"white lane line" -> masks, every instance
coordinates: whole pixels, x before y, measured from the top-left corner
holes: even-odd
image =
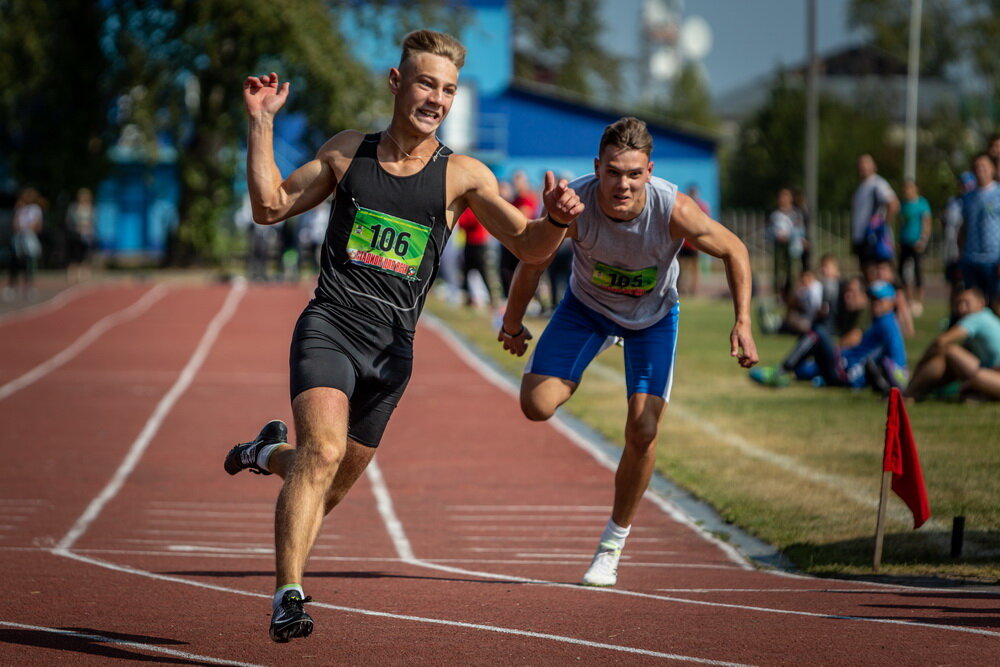
[[[558,521],[563,522],[568,521],[593,522],[598,521],[603,523],[607,521],[607,514],[595,515],[570,515],[548,514],[535,514],[533,515],[461,515],[447,517],[452,521],[462,522],[497,521],[510,521],[529,522],[535,527],[538,522],[547,521]]]
[[[159,284],[149,290],[138,300],[128,307],[106,316],[94,324],[71,344],[55,355],[17,378],[0,387],[0,401],[16,392],[32,384],[72,359],[112,328],[137,317],[165,295],[167,289]]]
[[[335,605],[313,601],[310,606],[346,613],[450,627],[459,628],[552,641],[562,643],[631,654],[703,664],[730,667],[746,667],[743,663],[726,662],[585,640],[573,637],[522,630],[493,625],[479,624],[445,619],[408,615]],[[156,573],[84,556],[78,553],[66,550],[57,554],[77,561],[123,573],[131,574],[168,582],[188,585],[214,591],[270,600],[272,595],[246,591],[170,575]]]
[[[491,542],[501,542],[505,543],[515,541],[526,541],[539,542],[539,534],[531,536],[518,536],[496,535],[489,536],[471,535],[459,536],[455,539],[472,541]],[[585,542],[592,545],[594,540],[592,535],[584,537],[563,536],[565,535],[555,536],[547,535],[545,539],[547,543],[558,542]],[[630,535],[628,542],[631,545],[641,542],[646,543],[661,543],[668,542],[668,539],[657,537],[634,537]]]
[[[183,508],[212,508],[214,511],[221,507],[230,506],[234,507],[234,512],[243,508],[265,510],[272,510],[272,517],[275,503],[262,503],[231,501],[198,502],[188,501],[172,501],[154,500],[147,503],[152,507]]]
[[[494,512],[521,513],[550,512],[594,512],[607,513],[611,511],[611,506],[580,506],[558,505],[450,505],[444,509],[451,511],[473,511]],[[607,514],[602,514],[605,519]]]
[[[175,383],[160,401],[112,478],[99,495],[95,497],[83,514],[56,546],[54,552],[58,554],[68,551],[118,492],[141,458],[152,439],[179,398],[186,392],[215,342],[222,328],[233,315],[246,290],[246,282],[234,282],[222,306],[209,324],[194,352]]]
[[[171,509],[150,509],[146,510],[146,514],[172,516],[189,516],[199,518],[251,519],[273,519],[274,514],[273,507],[271,512],[242,512],[235,510],[229,512]]]
[[[386,482],[374,458],[366,471],[370,479],[378,510],[402,561],[415,566],[469,576],[570,589],[587,593],[619,595],[691,605],[733,609],[762,613],[881,624],[941,630],[995,637],[1000,637],[1000,633],[968,627],[893,619],[871,618],[846,615],[820,613],[700,600],[613,588],[586,587],[578,585],[454,567],[415,557],[400,520],[396,514]]]
[[[74,638],[102,644],[127,647],[133,649],[167,655],[190,661],[199,661],[214,664],[242,667],[261,667],[254,663],[247,663],[186,652],[145,643],[129,641],[97,634],[84,633],[57,628],[38,626],[5,621],[0,621],[0,626],[23,630],[48,633],[61,636]]]
[[[874,591],[868,588],[845,588],[841,589],[835,588],[804,589],[798,588],[679,588],[661,588],[657,591],[666,592],[691,593],[727,593],[736,592],[759,593],[855,593],[878,594],[883,591]],[[883,592],[887,594],[892,594],[904,592],[912,592],[912,589],[897,587]]]
[[[21,321],[49,312],[53,311],[66,304],[86,291],[90,290],[90,286],[74,285],[46,300],[27,307],[5,313],[0,315],[0,326],[16,321]]]
[[[425,316],[422,322],[449,344],[450,349],[468,365],[490,383],[516,399],[520,390],[506,378],[485,364],[459,339],[442,323],[434,316]],[[651,490],[647,490],[644,496],[675,521],[687,527],[704,540],[716,546],[732,561],[744,569],[751,571],[755,569],[737,549],[705,530],[672,502]],[[617,462],[610,459],[604,452],[570,428],[557,414],[546,422],[569,440],[589,454],[602,466],[612,471],[617,470]]]

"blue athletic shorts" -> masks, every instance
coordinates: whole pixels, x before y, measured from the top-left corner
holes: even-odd
[[[608,346],[611,337],[622,337],[624,345],[625,370],[627,394],[644,393],[659,396],[668,401],[672,384],[679,315],[678,303],[661,320],[649,327],[639,330],[627,329],[583,304],[568,290],[544,330],[526,367],[525,372],[561,378],[578,384],[584,371],[596,355]]]

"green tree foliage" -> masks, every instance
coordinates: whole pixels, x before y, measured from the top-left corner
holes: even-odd
[[[372,81],[368,72],[350,56],[339,32],[335,16],[321,0],[304,1],[282,5],[260,0],[210,0],[149,3],[138,0],[117,0],[107,3],[108,15],[104,39],[115,66],[111,77],[121,94],[117,125],[138,128],[150,152],[155,152],[163,134],[179,149],[179,172],[181,181],[180,226],[172,247],[174,261],[185,263],[196,258],[217,259],[225,247],[219,224],[233,207],[233,183],[239,168],[239,146],[246,128],[241,92],[242,80],[249,74],[274,70],[293,83],[289,111],[304,111],[312,124],[331,133],[355,124],[359,117],[372,110]]]
[[[31,0],[0,0],[0,75],[5,83],[0,89],[0,154],[15,181],[35,187],[56,206],[50,220],[63,221],[61,213],[72,192],[83,186],[95,187],[105,167],[102,136],[107,96],[101,77],[107,68],[107,62],[99,46],[98,37],[103,16],[97,3],[85,0],[63,0],[59,2],[38,2]]]
[[[780,78],[772,89],[767,103],[741,125],[735,147],[725,158],[725,185],[723,193],[726,207],[763,209],[774,207],[776,191],[781,187],[801,188],[804,163],[805,96],[802,88]],[[902,182],[903,137],[893,129],[887,112],[875,103],[848,105],[828,96],[821,96],[819,103],[820,116],[818,189],[819,205],[821,210],[846,210],[857,184],[856,159],[860,153],[872,153],[882,175],[901,193]],[[935,210],[940,209],[953,192],[958,173],[967,168],[964,157],[972,147],[967,144],[967,131],[959,120],[944,112],[938,112],[924,124],[935,131],[918,133],[918,156],[916,181]]]
[[[801,187],[804,159],[805,96],[802,87],[791,86],[782,76],[776,83],[766,104],[741,125],[732,155],[728,157],[724,193],[726,207],[763,209],[773,207],[776,191],[784,186]],[[857,181],[855,164],[857,156],[864,152],[872,153],[883,175],[891,179],[900,174],[902,150],[885,142],[889,123],[887,115],[876,111],[865,112],[827,97],[821,97],[819,108],[821,118],[819,142],[820,160],[818,178],[820,209],[840,209],[848,206]]]
[[[586,96],[620,94],[620,77],[621,59],[609,53],[601,46],[599,37],[602,27],[598,17],[598,0],[552,0],[541,2],[534,0],[512,0],[515,40],[514,71],[517,78],[549,84]]]
[[[673,85],[673,89],[667,107],[666,114],[672,120],[680,121],[704,128],[713,130],[719,128],[719,119],[713,114],[711,95],[700,62],[685,62]]]
[[[988,115],[988,125],[995,125],[1000,119],[1000,58],[997,54],[1000,31],[1000,0],[923,0],[923,13],[921,25],[921,74],[925,76],[946,76],[949,66],[966,64],[987,83],[989,104],[984,108],[975,111]],[[905,63],[908,55],[908,34],[911,0],[851,0],[849,7],[849,23],[854,27],[865,28],[871,35],[874,43]],[[993,131],[993,127],[982,128],[987,132]]]
[[[955,62],[964,52],[962,40],[956,38],[960,33],[960,20],[956,11],[966,0],[923,0],[923,15],[921,23],[921,40],[920,64],[922,74],[929,76],[943,76],[947,67]],[[911,0],[851,0],[848,11],[848,22],[851,27],[867,29],[872,34],[873,43],[901,62],[907,62],[909,45],[909,29]]]

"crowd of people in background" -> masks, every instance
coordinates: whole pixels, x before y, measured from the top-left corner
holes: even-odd
[[[859,156],[857,164],[859,182],[853,197],[851,212],[851,249],[859,272],[841,279],[838,257],[824,255],[816,275],[803,257],[811,242],[805,209],[796,205],[793,190],[784,187],[776,194],[776,207],[768,219],[766,238],[772,253],[772,294],[784,311],[783,316],[762,307],[759,325],[765,333],[795,334],[797,340],[780,364],[752,369],[749,378],[766,386],[783,387],[797,379],[811,381],[815,386],[869,387],[885,395],[895,386],[911,399],[922,400],[930,396],[1000,400],[1000,183],[1000,136],[993,136],[987,150],[974,156],[969,169],[958,177],[956,192],[940,213],[936,231],[934,213],[915,180],[904,180],[901,199],[887,180],[878,174],[877,165],[870,153]],[[910,371],[904,339],[914,336],[914,319],[923,316],[927,281],[922,259],[935,235],[941,250],[942,281],[952,308],[939,334]]]
[[[858,156],[858,182],[851,204],[850,243],[857,274],[841,264],[847,258],[825,255],[812,267],[812,224],[801,190],[784,187],[775,192],[775,207],[766,220],[765,239],[771,253],[770,292],[776,308],[759,307],[758,325],[764,333],[793,335],[796,341],[780,364],[753,369],[751,379],[769,386],[785,386],[797,378],[819,385],[870,387],[883,392],[895,385],[915,399],[972,395],[1000,400],[1000,203],[1000,135],[995,135],[956,180],[955,192],[936,216],[916,181],[904,180],[898,196],[869,153]],[[489,235],[470,209],[459,220],[442,258],[441,279],[449,302],[487,310],[500,318],[518,260]],[[253,280],[293,280],[317,272],[332,201],[296,218],[274,226],[254,225],[246,200],[234,216],[235,226],[246,234],[247,276]],[[27,298],[33,293],[36,273],[43,253],[43,230],[49,203],[30,186],[18,194],[11,218],[9,240],[2,253],[9,271],[3,299]],[[72,283],[88,280],[96,244],[96,208],[91,190],[82,187],[67,208],[63,236],[67,280]],[[913,319],[923,316],[927,284],[945,287],[951,306],[948,321],[912,371],[907,367],[904,340],[914,335]],[[532,305],[533,314],[549,315],[568,289],[572,254],[567,243],[556,253]],[[502,195],[530,218],[540,215],[540,196],[523,169],[500,183]],[[687,297],[699,294],[699,252],[686,246],[678,256],[681,269],[678,291]],[[939,249],[942,277],[927,274],[924,258],[932,241]],[[705,212],[711,214],[695,183],[685,189]]]

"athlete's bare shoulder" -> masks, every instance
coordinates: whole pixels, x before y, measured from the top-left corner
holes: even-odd
[[[331,167],[339,180],[347,170],[365,136],[362,132],[355,130],[344,130],[330,138],[319,150],[316,157]]]
[[[447,174],[448,180],[448,187],[458,196],[463,196],[471,190],[478,190],[484,187],[496,188],[496,178],[492,171],[483,163],[477,159],[467,155],[455,153],[449,156],[449,166]]]

